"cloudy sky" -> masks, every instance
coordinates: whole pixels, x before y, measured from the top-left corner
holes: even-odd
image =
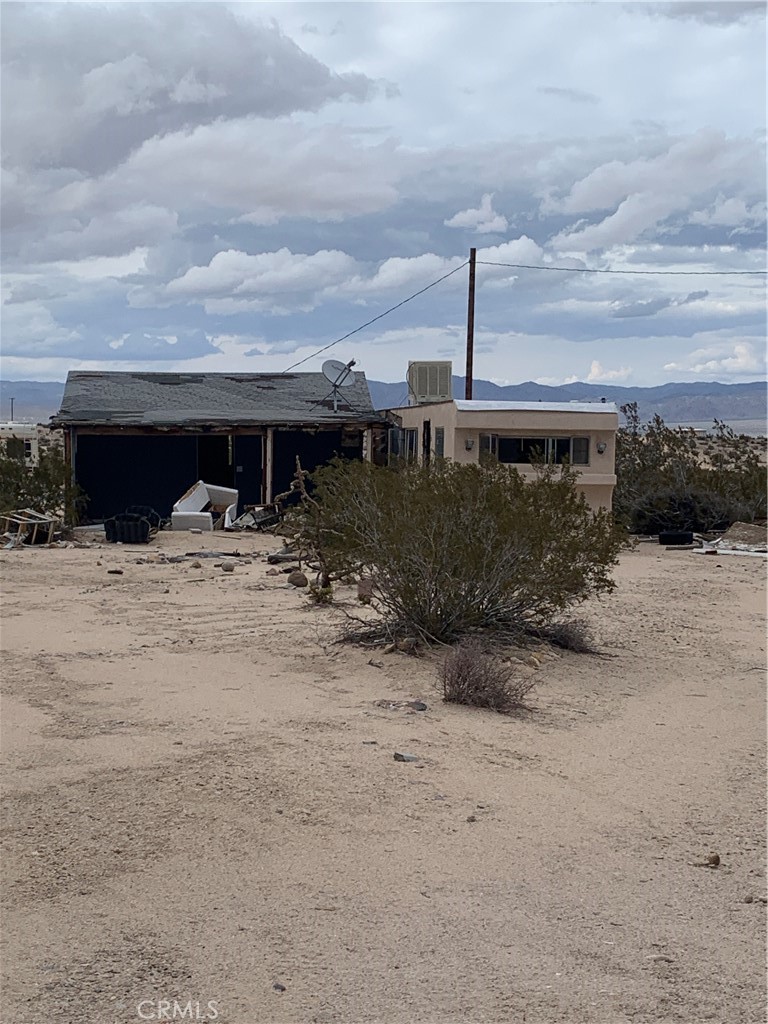
[[[465,263],[471,246],[478,248],[475,374],[498,382],[583,380],[648,385],[670,380],[750,381],[765,376],[765,277],[690,272],[764,270],[766,230],[765,128],[766,8],[763,2],[602,3],[107,3],[2,4],[2,376],[13,379],[62,380],[70,368],[278,372],[311,355],[301,369],[318,369],[324,357],[311,354]],[[329,351],[381,380],[402,380],[409,358],[450,358],[463,373],[468,271],[464,269]],[[655,276],[516,269],[499,263],[573,268],[687,271]]]

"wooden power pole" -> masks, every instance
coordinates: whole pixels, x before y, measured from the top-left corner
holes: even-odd
[[[465,383],[465,400],[471,400],[473,392],[473,361],[474,327],[475,286],[476,254],[477,250],[473,246],[470,250],[469,263],[469,281],[467,327]]]

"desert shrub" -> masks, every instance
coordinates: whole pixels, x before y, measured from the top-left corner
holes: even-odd
[[[613,588],[611,573],[624,539],[607,511],[593,512],[575,486],[575,474],[567,467],[540,467],[534,480],[526,481],[512,468],[498,463],[486,466],[453,464],[448,461],[429,466],[378,467],[364,462],[338,460],[314,473],[312,499],[304,502],[290,515],[295,536],[336,578],[352,573],[371,576],[379,618],[372,627],[389,636],[417,636],[426,641],[452,642],[468,634],[490,630],[518,637],[530,627],[544,624],[575,603]]]
[[[559,648],[577,653],[597,653],[591,628],[585,620],[580,618],[556,620],[537,630],[536,635]]]
[[[43,513],[62,517],[67,524],[74,525],[78,520],[84,499],[82,492],[72,484],[70,472],[62,450],[57,446],[40,446],[38,466],[27,466],[24,460],[23,443],[20,447],[0,443],[0,511],[8,511],[21,508],[31,508]]]
[[[754,438],[737,434],[724,423],[715,420],[711,442],[702,454],[694,431],[685,427],[670,428],[657,415],[644,425],[640,421],[635,403],[621,407],[627,423],[617,433],[616,469],[617,481],[613,502],[614,513],[633,533],[654,534],[666,530],[710,531],[724,528],[734,521],[752,522],[766,516],[766,466],[761,460],[761,451]]]
[[[502,713],[510,713],[525,706],[525,699],[535,684],[532,679],[515,679],[513,668],[491,653],[482,645],[476,642],[461,643],[448,652],[442,662],[439,671],[439,687],[445,702],[490,709]]]

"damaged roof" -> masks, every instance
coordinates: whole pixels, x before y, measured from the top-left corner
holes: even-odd
[[[334,413],[332,386],[322,373],[252,374],[71,371],[68,375],[60,410],[52,419],[52,425],[105,425],[188,426],[210,424],[318,424],[377,420],[382,417],[373,409],[367,382],[363,372],[352,372],[353,383],[338,390],[338,411]]]

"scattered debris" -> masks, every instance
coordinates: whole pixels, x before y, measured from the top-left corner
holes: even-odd
[[[473,823],[477,822],[477,818],[474,814],[470,814],[466,819],[467,823]]]
[[[369,659],[367,664],[378,669],[382,669],[384,667],[384,663],[374,659]]]
[[[281,993],[286,991],[286,986],[278,982],[274,982],[272,988],[276,991]]]
[[[418,756],[407,753],[399,752],[394,752],[394,760],[400,762],[417,762],[421,759]]]
[[[115,569],[109,569],[107,570],[108,574],[120,575],[124,574],[124,570],[122,569],[117,568]]]
[[[268,505],[258,506],[247,506],[245,512],[231,523],[227,529],[240,530],[258,530],[267,529],[278,524],[282,518],[282,512],[278,504],[273,503]]]
[[[376,706],[393,710],[403,710],[408,709],[422,712],[428,709],[427,703],[417,700],[401,700],[381,699],[374,702]]]
[[[4,546],[7,550],[22,545],[49,544],[53,542],[55,533],[59,525],[58,518],[27,508],[8,512],[0,516],[0,533],[9,540]]]
[[[288,584],[298,588],[303,588],[308,586],[308,580],[306,576],[302,571],[297,569],[293,571],[288,575],[287,580]]]
[[[674,963],[674,959],[666,954],[653,954],[645,957],[646,960],[656,963]]]
[[[286,562],[296,562],[300,561],[298,554],[285,551],[270,553],[267,557],[267,562],[272,565],[275,565]]]
[[[171,516],[172,530],[190,530],[196,528],[203,532],[230,528],[237,512],[238,490],[207,484],[200,479],[174,504]]]
[[[768,554],[768,528],[755,524],[736,522],[718,539],[704,543],[701,552],[705,554],[763,556]]]

